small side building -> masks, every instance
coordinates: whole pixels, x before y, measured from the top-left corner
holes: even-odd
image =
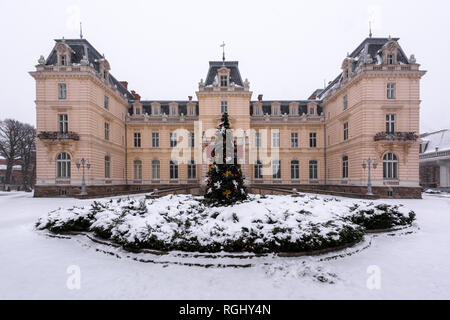
[[[435,132],[422,134],[420,137],[422,141],[420,147],[420,185],[424,188],[438,188],[438,189],[450,191],[450,129],[445,129]]]

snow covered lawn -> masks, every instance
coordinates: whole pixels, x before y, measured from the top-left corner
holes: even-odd
[[[408,229],[386,234],[365,235],[363,242],[355,246],[336,253],[310,257],[282,258],[274,255],[234,254],[191,254],[174,252],[164,255],[158,255],[151,252],[131,253],[117,247],[95,242],[83,235],[50,238],[47,231],[36,231],[35,226],[37,219],[60,207],[89,206],[93,200],[59,199],[34,199],[30,193],[0,193],[0,298],[51,298],[76,299],[80,298],[197,299],[337,299],[341,298],[366,299],[416,299],[450,299],[450,198],[424,194],[425,200],[382,200],[392,205],[403,204],[417,213],[417,222]],[[331,214],[343,214],[339,207],[351,205],[355,200],[322,196],[316,196],[321,201],[308,203],[316,213],[328,205],[335,209]],[[278,197],[269,201],[280,213],[291,209],[286,197]],[[79,270],[81,288],[72,290],[68,288],[67,283],[74,270]],[[240,224],[233,222],[233,214],[225,209],[219,213],[231,228],[241,228]],[[258,213],[253,205],[236,214],[241,224],[245,219],[245,212],[250,216]],[[331,216],[313,214],[311,218],[318,222],[327,220]],[[307,198],[292,198],[302,202]]]

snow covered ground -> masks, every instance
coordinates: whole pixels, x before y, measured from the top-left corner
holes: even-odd
[[[36,231],[34,225],[38,218],[59,207],[90,204],[91,200],[62,199],[34,199],[31,194],[17,192],[5,193],[0,191],[0,299],[126,299],[130,298],[139,299],[450,299],[450,198],[436,195],[424,195],[424,200],[385,200],[391,204],[403,203],[417,213],[417,227],[389,234],[367,236],[364,242],[353,248],[337,253],[312,257],[282,258],[271,256],[242,259],[225,256],[215,258],[174,253],[164,256],[157,256],[149,253],[133,254],[101,244],[95,243],[83,236],[76,236],[66,239],[50,238],[43,232]],[[66,284],[79,272],[80,288],[76,289]],[[238,268],[220,266],[235,264]]]

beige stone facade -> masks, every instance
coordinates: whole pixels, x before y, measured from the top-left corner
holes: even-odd
[[[366,38],[354,52],[346,57],[341,67],[342,73],[325,88],[316,90],[308,99],[291,101],[264,101],[261,95],[253,101],[249,80],[242,81],[237,62],[231,61],[210,62],[207,78],[200,81],[195,101],[192,97],[185,101],[162,101],[144,100],[136,93],[128,90],[128,83],[118,81],[111,75],[109,62],[84,39],[58,40],[47,60],[42,57],[32,74],[36,81],[37,145],[37,176],[35,196],[77,195],[80,191],[82,170],[75,165],[85,158],[90,165],[85,174],[88,194],[103,195],[185,186],[199,189],[204,183],[215,131],[223,112],[228,112],[233,133],[237,139],[239,155],[247,185],[255,190],[277,188],[352,193],[366,193],[368,173],[361,164],[370,157],[379,165],[371,170],[374,193],[384,197],[420,197],[419,180],[419,141],[416,135],[419,131],[420,81],[425,72],[420,70],[413,56],[407,58],[396,38]]]

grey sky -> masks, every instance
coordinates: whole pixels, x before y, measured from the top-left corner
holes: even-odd
[[[0,119],[10,117],[35,124],[35,84],[28,72],[33,70],[41,53],[47,57],[54,44],[54,38],[79,38],[78,20],[82,19],[84,37],[109,59],[114,77],[129,82],[129,88],[135,90],[145,99],[187,99],[188,94],[194,96],[199,80],[206,77],[209,60],[221,60],[221,42],[226,41],[226,60],[239,60],[242,77],[250,81],[253,98],[262,93],[265,99],[305,99],[317,88],[323,87],[324,80],[329,81],[336,77],[346,53],[354,50],[368,34],[368,21],[372,19],[374,37],[399,37],[401,45],[407,55],[415,54],[418,61],[427,72],[422,81],[421,132],[450,127],[450,96],[447,92],[450,69],[449,59],[450,1],[287,1],[215,0],[201,1],[92,1],[12,1],[0,0],[0,33],[2,41],[0,56],[2,75],[0,82]]]

